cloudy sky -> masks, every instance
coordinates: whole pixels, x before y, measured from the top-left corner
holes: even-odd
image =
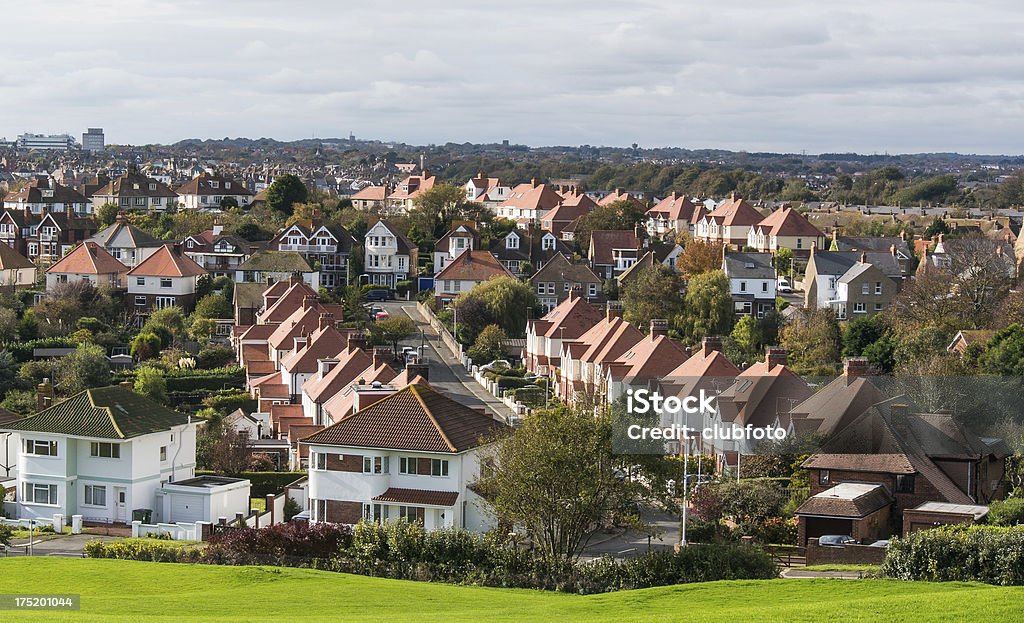
[[[855,3],[750,0],[621,2],[560,0],[388,2],[221,0],[206,2],[146,0],[99,1],[39,0],[4,7],[4,62],[0,67],[0,136],[11,138],[25,131],[80,134],[88,125],[105,127],[108,142],[133,144],[231,136],[294,138],[348,136],[419,143],[511,141],[533,145],[567,144],[669,146],[785,151],[1024,153],[1024,46],[1020,45],[1024,8],[1019,1],[863,0]]]

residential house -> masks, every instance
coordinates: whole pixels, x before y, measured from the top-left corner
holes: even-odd
[[[626,394],[627,390],[646,388],[650,382],[663,378],[684,363],[690,356],[689,350],[680,343],[668,337],[669,320],[665,319],[652,319],[648,335],[634,344],[624,353],[612,361],[602,363],[598,372],[605,387],[602,392],[608,404],[614,402]]]
[[[390,195],[393,189],[384,185],[369,185],[364,187],[354,194],[349,198],[355,208],[362,210],[378,210],[384,208],[387,196]]]
[[[559,364],[564,340],[575,340],[605,318],[605,313],[597,306],[592,304],[575,288],[570,288],[565,298],[541,318],[528,320],[526,331],[526,345],[524,351],[524,361],[527,371],[540,375],[553,375]],[[560,262],[556,256],[551,262]]]
[[[48,213],[61,213],[80,216],[89,216],[92,212],[92,206],[86,197],[71,187],[60,184],[50,177],[39,176],[33,178],[18,190],[10,192],[3,197],[3,208],[7,210],[28,211],[36,215],[42,215]]]
[[[43,216],[32,213],[30,210],[5,210],[0,215],[0,241],[6,244],[31,260],[38,258],[39,254],[38,226]]]
[[[887,399],[887,395],[879,385],[877,372],[871,367],[867,359],[859,357],[851,357],[844,361],[843,374],[817,391],[806,400],[795,406],[789,412],[795,434],[800,435],[818,434],[823,437],[829,437],[843,429],[872,406]]]
[[[706,336],[702,341],[700,348],[692,352],[684,362],[658,379],[653,380],[648,385],[664,396],[675,396],[681,398],[689,396],[699,396],[701,391],[717,397],[727,388],[733,385],[741,372],[733,362],[723,353],[722,340],[720,336]],[[662,425],[687,426],[694,429],[703,428],[705,424],[704,414],[690,414],[681,411],[667,415]],[[683,448],[677,443],[668,444],[667,451],[691,454],[704,450],[702,438],[697,447]]]
[[[518,277],[526,277],[533,273],[537,267],[543,265],[556,255],[572,256],[572,249],[550,232],[537,230],[531,225],[525,228],[513,230],[501,238],[493,240],[489,250],[509,272]]]
[[[218,211],[226,207],[246,207],[255,195],[241,183],[227,175],[215,173],[203,172],[176,189],[179,205],[186,209],[210,211]]]
[[[805,307],[812,310],[832,307],[831,301],[836,300],[840,279],[853,267],[864,260],[876,267],[895,284],[898,290],[902,283],[903,275],[900,265],[895,256],[888,252],[865,252],[867,253],[822,251],[812,247],[812,251],[808,259],[803,283]]]
[[[479,478],[482,443],[508,431],[508,427],[485,414],[463,405],[419,382],[393,393],[301,441],[310,450],[309,491],[312,521],[353,524],[361,520],[384,521],[402,520],[419,523],[429,530],[446,527],[457,527],[479,532],[489,529],[491,523],[482,498],[473,491],[472,484]]]
[[[436,300],[439,306],[447,306],[460,294],[470,290],[482,282],[498,277],[514,277],[491,253],[485,251],[471,250],[461,254],[436,275],[434,280]]]
[[[76,247],[46,270],[46,289],[50,290],[59,283],[72,283],[87,281],[96,286],[124,287],[129,268],[116,259],[96,242],[86,241]]]
[[[418,248],[412,243],[395,227],[384,220],[380,220],[369,228],[364,238],[364,271],[365,283],[383,286],[390,289],[395,287],[396,282],[409,280],[416,274],[417,268]],[[363,283],[362,276],[359,283]]]
[[[591,327],[578,338],[562,340],[560,356],[559,382],[555,389],[559,397],[569,405],[601,405],[605,399],[606,383],[601,371],[602,365],[615,361],[645,337],[642,333],[622,319],[622,307],[609,301],[605,318]]]
[[[978,350],[983,350],[995,335],[995,330],[959,330],[947,348],[947,352],[954,352],[962,356],[968,354],[969,349],[973,347]]]
[[[454,222],[452,228],[435,243],[433,253],[433,271],[435,275],[443,270],[453,260],[466,251],[480,248],[480,236],[474,222]]]
[[[795,257],[808,257],[812,244],[819,248],[823,247],[825,236],[819,229],[810,223],[806,217],[791,207],[781,207],[750,228],[746,244],[762,252],[776,253],[783,248],[789,248]]]
[[[170,203],[177,203],[178,194],[162,182],[135,171],[129,171],[112,180],[102,187],[94,192],[91,198],[94,211],[106,203],[113,203],[123,210],[143,211],[148,210],[160,212],[165,211]]]
[[[87,521],[126,523],[132,519],[132,509],[157,509],[157,494],[163,484],[192,478],[195,470],[196,430],[199,421],[119,386],[86,389],[58,404],[43,407],[36,415],[0,425],[0,431],[13,433],[19,438],[18,479],[16,506],[18,518],[32,518],[80,515]],[[158,511],[154,520],[170,521]]]
[[[51,212],[43,215],[39,221],[35,239],[29,237],[28,242],[28,257],[38,264],[44,266],[49,265],[60,258],[78,243],[89,238],[96,230],[96,221],[90,217],[83,217],[71,214]],[[38,253],[33,253],[37,247]]]
[[[286,281],[293,275],[299,275],[311,287],[318,290],[321,285],[320,272],[312,267],[299,253],[288,251],[261,250],[255,253],[235,268],[234,279],[238,283],[258,283],[263,284]]]
[[[233,277],[239,266],[247,260],[256,252],[262,248],[261,244],[248,241],[232,234],[224,233],[222,225],[214,225],[212,229],[204,231],[198,234],[185,237],[182,241],[182,248],[185,253],[203,267],[215,277],[224,276]]]
[[[466,192],[466,197],[467,201],[482,203],[486,206],[493,208],[499,204],[506,200],[512,189],[498,178],[494,177],[488,177],[485,172],[480,172],[477,176],[468,180],[464,187]]]
[[[349,283],[349,259],[357,242],[353,236],[343,228],[323,224],[319,219],[314,217],[313,219],[295,223],[285,228],[269,242],[268,250],[299,253],[313,269],[319,273],[319,285],[329,289],[343,287]]]
[[[649,236],[661,238],[677,236],[681,234],[693,234],[692,220],[697,207],[689,197],[674,191],[647,211],[647,217],[646,228]]]
[[[166,243],[153,237],[129,222],[124,212],[120,212],[116,218],[113,224],[101,230],[92,236],[89,241],[98,244],[117,260],[129,268],[133,268],[154,253]]]
[[[537,294],[537,300],[546,313],[550,312],[574,294],[590,302],[599,302],[603,297],[601,290],[602,280],[587,265],[572,263],[565,254],[557,253],[530,277],[530,282]]]
[[[683,250],[682,246],[674,242],[654,242],[649,244],[647,248],[636,262],[617,277],[619,288],[623,288],[638,277],[644,270],[661,265],[678,273],[677,261]]]
[[[811,498],[795,511],[799,520],[799,542],[825,534],[850,534],[859,539],[885,538],[902,532],[905,514],[929,502],[969,505],[986,504],[1003,496],[1005,458],[1012,453],[1001,439],[982,439],[967,429],[952,415],[919,412],[905,397],[899,396],[874,405],[833,436],[802,465],[810,472]],[[828,498],[857,498],[863,495],[871,495],[872,504],[833,503]],[[835,488],[856,484],[865,489],[858,494],[837,495]]]
[[[620,202],[626,202],[642,212],[646,212],[648,205],[643,201],[632,194],[627,192],[620,188],[616,188],[601,198],[597,205],[604,207]]]
[[[829,306],[834,309],[838,318],[842,320],[873,316],[883,311],[890,306],[898,291],[897,284],[883,273],[879,268],[867,261],[866,254],[862,254],[861,259],[847,270],[837,281],[835,298],[828,301]]]
[[[168,244],[163,246],[127,273],[128,302],[137,314],[143,314],[155,309],[173,306],[180,307],[185,314],[190,313],[196,304],[196,289],[199,278],[208,275],[206,270],[182,252],[179,244]]]
[[[772,253],[745,253],[731,252],[724,255],[722,269],[729,280],[731,297],[733,301],[734,310],[737,315],[754,315],[758,318],[764,318],[775,310],[776,298],[777,274],[772,262],[773,258]]]
[[[641,250],[644,246],[644,241],[638,236],[637,232],[620,230],[596,230],[591,232],[591,238],[588,250],[588,260],[595,273],[606,280],[616,277],[629,268],[640,258]]]
[[[535,178],[528,183],[519,184],[512,189],[507,199],[497,206],[497,217],[514,220],[523,225],[539,222],[541,216],[558,206],[562,201],[562,197],[551,185],[538,183]]]
[[[737,249],[741,249],[748,244],[749,234],[752,228],[763,220],[763,215],[744,199],[740,198],[733,194],[719,206],[705,215],[697,222],[695,230],[695,238],[708,242],[719,242]]]
[[[0,288],[8,290],[33,287],[36,277],[36,267],[32,262],[5,243],[0,240]]]
[[[587,195],[574,188],[560,193],[562,198],[561,203],[541,215],[541,228],[550,232],[564,241],[574,240],[573,226],[584,216],[597,207],[597,203]]]
[[[303,384],[318,372],[320,368],[319,359],[336,359],[341,352],[350,345],[348,337],[336,328],[333,314],[320,314],[317,328],[304,336],[294,338],[294,346],[290,353],[281,359],[280,366],[281,381],[288,387],[291,404],[301,404],[301,392]]]
[[[437,177],[424,169],[420,175],[411,175],[407,177],[386,197],[386,208],[404,213],[410,211],[414,206],[416,198],[432,188],[437,182]]]
[[[833,230],[828,250],[833,251],[860,252],[888,252],[893,255],[900,266],[903,275],[909,275],[913,273],[915,259],[913,252],[904,232],[897,236],[872,236],[854,237],[838,235],[838,230]]]

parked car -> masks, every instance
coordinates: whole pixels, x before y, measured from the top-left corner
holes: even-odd
[[[386,301],[391,299],[391,294],[388,289],[381,288],[377,289],[371,289],[366,292],[364,296],[364,300],[369,301]]]
[[[374,319],[378,321],[386,319],[390,317],[390,315],[387,311],[382,309],[374,314]]]
[[[824,535],[819,537],[818,544],[822,546],[827,546],[840,547],[849,544],[854,544],[858,541],[849,535]]]
[[[309,523],[311,515],[309,510],[305,510],[293,516],[290,520],[290,522],[299,523]]]
[[[791,285],[788,280],[784,277],[780,277],[777,281],[777,291],[781,293],[790,293],[793,291]]]
[[[882,540],[878,540],[868,545],[871,547],[887,548],[891,540],[885,539]]]
[[[480,371],[495,371],[506,370],[511,369],[511,364],[506,360],[495,360],[491,362],[480,367]]]

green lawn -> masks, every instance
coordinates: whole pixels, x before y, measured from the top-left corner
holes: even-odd
[[[651,622],[690,621],[733,623],[743,621],[870,622],[1018,620],[1024,588],[955,583],[905,583],[876,580],[790,580],[717,582],[585,596],[397,581],[295,569],[256,567],[223,567],[88,559],[0,558],[0,593],[81,593],[81,612],[3,612],[3,621],[234,621],[372,621],[519,622],[582,621]]]

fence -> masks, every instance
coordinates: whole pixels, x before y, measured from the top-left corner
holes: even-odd
[[[203,530],[202,526],[205,522],[183,523],[185,522],[171,523],[145,524],[140,521],[132,521],[132,538],[145,537],[149,536],[174,540],[203,540]]]
[[[458,343],[445,326],[440,321],[429,307],[421,302],[417,302],[417,311],[437,333],[442,341],[447,347],[458,361],[465,363],[465,358],[462,345]]]

